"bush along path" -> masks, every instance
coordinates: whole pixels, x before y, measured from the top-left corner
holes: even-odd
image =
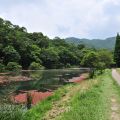
[[[67,93],[58,101],[53,104],[52,109],[48,111],[42,119],[45,120],[120,120],[119,111],[120,113],[120,106],[119,108],[120,102],[120,96],[119,92],[120,92],[119,88],[115,81],[113,81],[110,70],[107,70],[104,74],[96,78],[89,80],[84,81],[80,84],[74,86],[70,89],[68,93]]]

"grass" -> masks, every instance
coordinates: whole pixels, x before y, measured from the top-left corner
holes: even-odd
[[[87,80],[77,85],[68,85],[61,88],[56,91],[54,95],[43,101],[36,106],[32,109],[26,114],[27,118],[24,120],[41,120],[52,110],[53,104],[56,101],[60,101],[66,94],[70,94],[71,98],[64,107],[69,107],[69,110],[66,112],[60,113],[60,115],[56,116],[53,118],[51,119],[60,120],[108,120],[111,112],[110,109],[110,99],[114,90],[110,88],[113,88],[113,81],[111,77],[111,71],[109,70],[108,69],[105,73],[98,77],[90,80]],[[48,119],[49,120],[49,116]]]
[[[25,114],[24,119],[25,120],[41,120],[48,110],[49,111],[51,108],[52,110],[52,103],[56,101],[59,101],[66,93],[66,92],[70,91],[68,90],[74,86],[75,85],[66,85],[62,87],[55,91],[54,95],[49,97],[41,102],[37,105],[35,106]]]
[[[62,87],[55,91],[54,95],[49,97],[41,102],[37,105],[33,107],[33,108],[28,111],[25,110],[24,112],[21,108],[22,107],[6,105],[0,106],[0,120],[41,120],[43,116],[44,116],[46,112],[52,108],[52,103],[55,101],[57,101],[61,99],[66,93],[66,91],[67,93],[69,89],[73,87],[71,86],[74,86],[74,84],[69,84],[71,85],[66,85]]]
[[[24,117],[23,110],[22,112],[21,107],[12,105],[1,105],[0,108],[0,120],[23,120],[23,115]]]
[[[116,104],[119,104],[120,102],[120,88],[116,82],[117,81],[114,81],[111,75],[111,70],[106,70],[104,74],[93,79],[89,79],[84,81],[79,84],[72,84],[66,85],[62,87],[55,91],[54,95],[49,97],[45,100],[39,103],[31,109],[23,114],[19,110],[15,112],[6,114],[7,115],[0,113],[0,119],[2,120],[7,120],[9,119],[5,119],[5,115],[6,117],[8,115],[11,120],[50,120],[48,119],[55,120],[109,120],[111,119],[111,115],[113,111],[111,109],[111,100],[113,97],[117,100]],[[66,111],[64,110],[59,113],[61,114],[53,115],[53,119],[49,117],[49,113],[51,113],[52,109],[54,112],[54,108],[55,109],[57,113],[57,111],[61,110],[60,107],[65,107],[62,109],[70,108]],[[1,115],[2,117],[4,116],[4,119],[2,119],[1,119]],[[53,112],[53,114],[57,114],[55,113]],[[117,114],[120,112],[116,113]]]
[[[85,92],[77,92],[72,99],[70,104],[71,108],[69,111],[69,112],[64,113],[60,116],[55,119],[60,120],[108,120],[110,115],[110,102],[111,92],[108,90],[110,90],[112,85],[111,73],[112,72],[108,71],[106,73],[101,76],[100,76],[97,78],[98,80],[97,84],[93,86],[93,87],[89,89],[84,91]],[[91,84],[93,81],[95,80],[91,80]]]

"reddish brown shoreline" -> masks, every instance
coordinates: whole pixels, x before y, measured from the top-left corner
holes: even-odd
[[[16,77],[10,76],[0,76],[0,85],[4,85],[14,82],[27,81],[29,81],[33,79],[23,76],[14,76]]]
[[[29,91],[23,91],[19,94],[14,96],[12,96],[12,101],[15,103],[23,104],[27,102],[26,99],[27,101],[27,93],[29,92],[31,94],[32,98],[32,104],[34,105],[43,100],[50,96],[52,96],[54,92],[46,91],[48,92],[40,92],[35,90],[31,90]],[[79,76],[81,77],[75,77],[69,80],[69,82],[75,83],[79,83],[87,78],[83,75]]]

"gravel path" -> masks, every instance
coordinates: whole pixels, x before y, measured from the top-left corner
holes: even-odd
[[[112,77],[116,80],[119,85],[120,85],[120,74],[115,70],[117,69],[112,69]]]

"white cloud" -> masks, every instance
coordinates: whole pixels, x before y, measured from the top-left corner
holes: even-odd
[[[39,31],[51,37],[57,36],[64,37],[72,36],[79,37],[87,37],[91,38],[98,37],[102,37],[101,38],[115,35],[116,32],[120,31],[120,21],[119,19],[120,13],[116,11],[120,10],[120,0],[68,0],[63,0],[65,1],[57,0],[35,0],[34,2],[27,0],[27,2],[22,1],[18,4],[17,2],[9,5],[5,5],[3,1],[4,6],[5,7],[0,10],[0,15],[16,24],[27,27],[28,31],[32,32],[35,31]]]

